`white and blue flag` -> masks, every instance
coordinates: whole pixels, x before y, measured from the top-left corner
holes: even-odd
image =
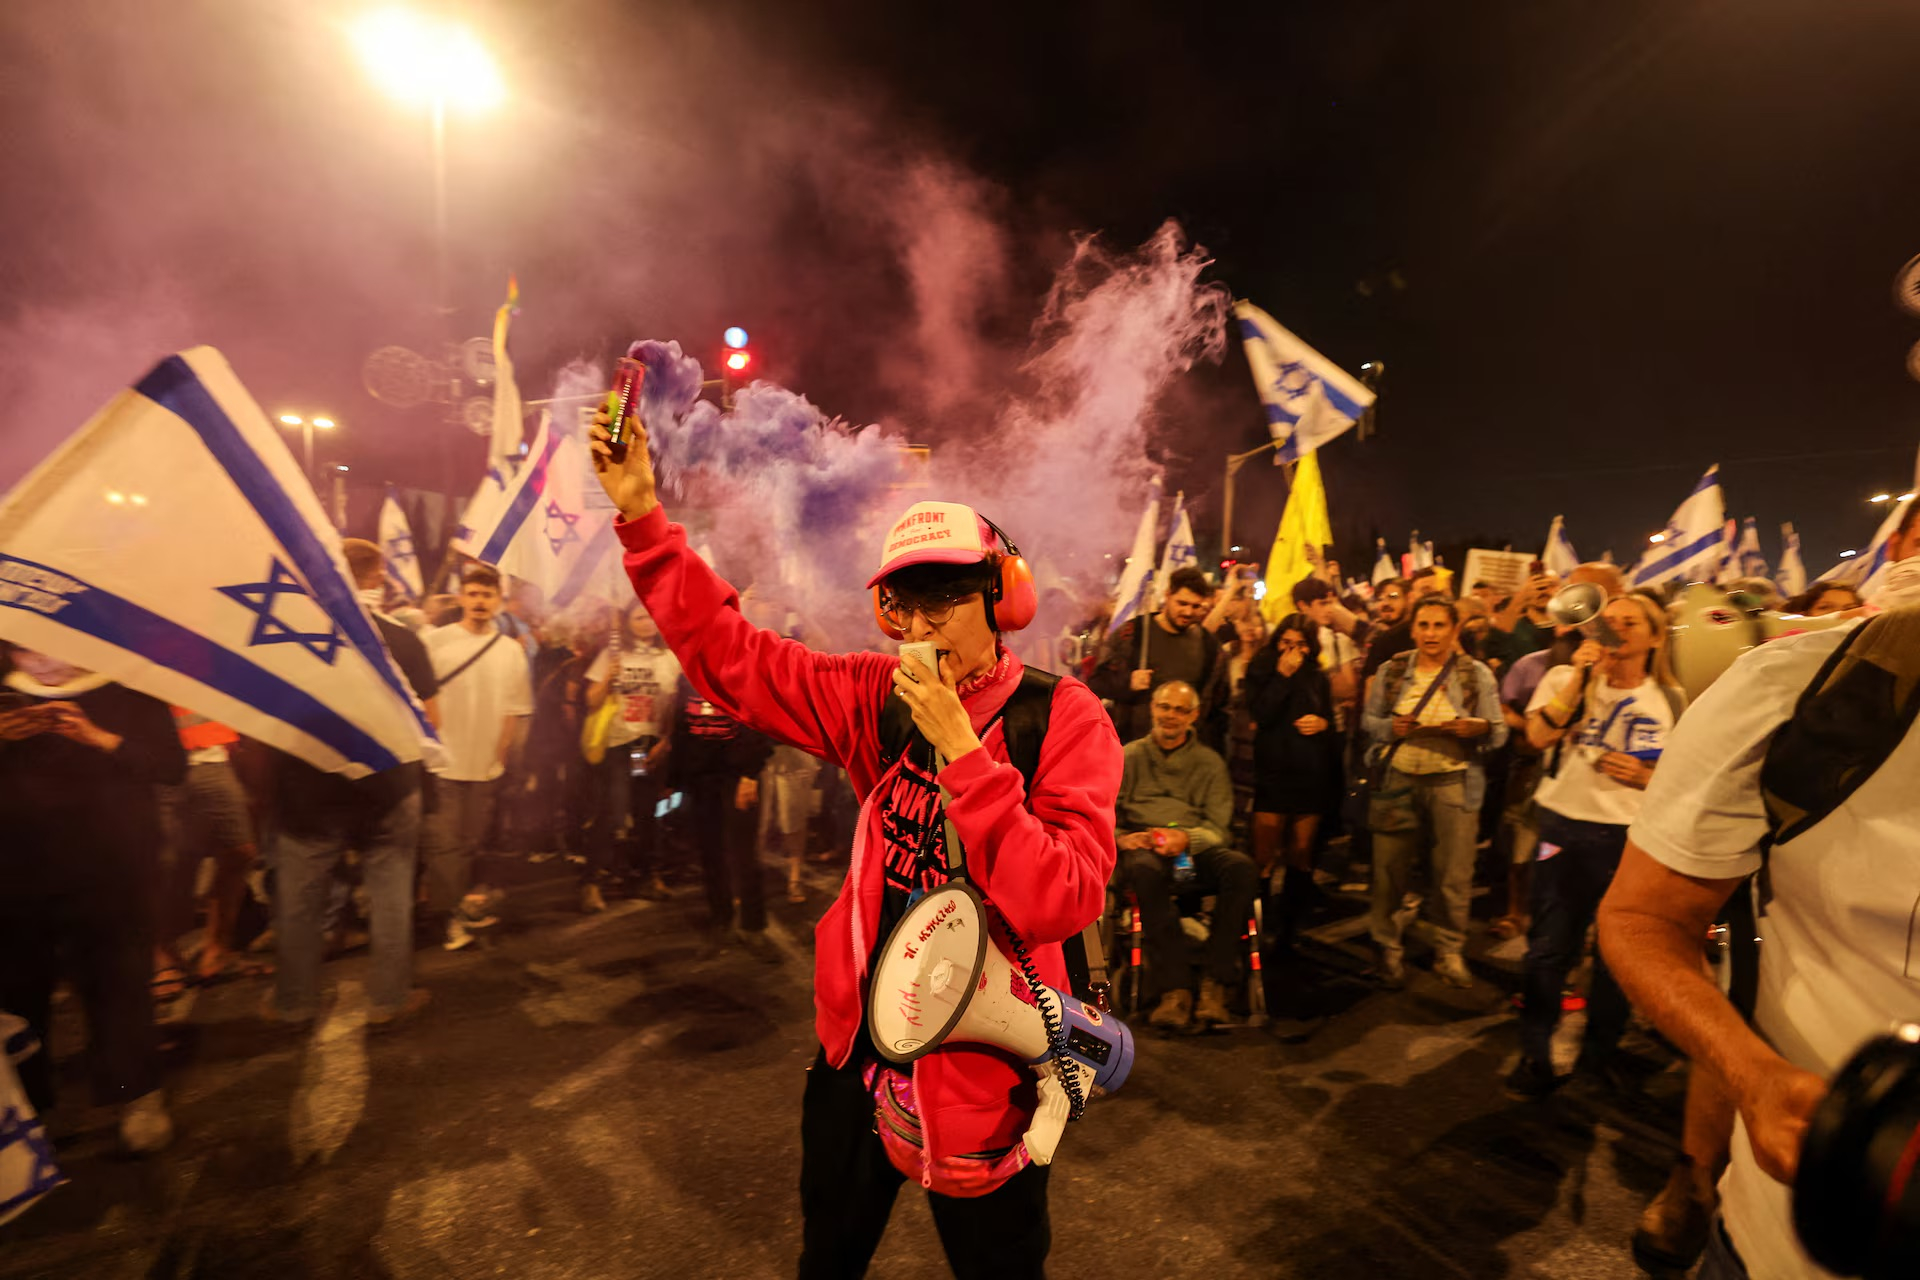
[[[1376,538],[1377,559],[1372,572],[1370,585],[1377,586],[1383,582],[1400,577],[1399,567],[1388,552],[1384,538]]]
[[[583,594],[595,594],[614,602],[630,596],[631,588],[621,569],[621,549],[613,529],[614,509],[592,473],[590,457],[580,441],[555,429],[544,417],[525,460],[495,497],[484,483],[454,539],[453,549],[539,587],[550,606],[561,609]]]
[[[1709,468],[1670,519],[1658,542],[1652,545],[1630,575],[1630,587],[1658,585],[1677,579],[1712,581],[1717,574],[1727,553],[1724,503],[1716,466]]]
[[[1552,522],[1540,558],[1546,570],[1564,579],[1576,569],[1581,562],[1565,529],[1563,516],[1556,515]]]
[[[1743,520],[1738,539],[1733,552],[1732,559],[1741,577],[1771,579],[1771,569],[1763,553],[1758,535],[1756,518],[1750,516]]]
[[[1148,608],[1155,577],[1155,547],[1162,490],[1161,483],[1157,478],[1151,486],[1149,503],[1140,520],[1131,551],[1123,568],[1116,596],[1116,603],[1107,631],[1111,634]]]
[[[392,485],[388,485],[379,515],[377,533],[379,546],[384,556],[388,578],[409,603],[417,604],[425,593],[420,561],[408,521]]]
[[[1883,585],[1886,572],[1890,565],[1890,545],[1892,537],[1902,523],[1906,512],[1915,499],[1909,497],[1889,504],[1890,510],[1875,533],[1871,542],[1860,554],[1843,560],[1822,576],[1822,580],[1834,580],[1853,585],[1866,600],[1873,601]]]
[[[1275,453],[1276,463],[1293,463],[1350,428],[1375,401],[1374,393],[1249,302],[1240,299],[1233,305],[1246,353],[1273,439],[1280,443]]]
[[[358,598],[342,557],[340,537],[284,441],[216,350],[202,346],[169,358],[111,401],[0,502],[0,638],[61,658],[139,691],[214,719],[329,772],[358,777],[420,759],[432,731]]]
[[[1176,505],[1166,545],[1162,556],[1154,593],[1155,607],[1165,600],[1173,573],[1186,565],[1198,565],[1198,552],[1189,517],[1184,507],[1184,491],[1176,494]]]
[[[1800,539],[1792,524],[1788,522],[1781,526],[1783,547],[1780,564],[1775,580],[1782,593],[1789,597],[1797,596],[1806,590],[1808,581],[1800,548]]]

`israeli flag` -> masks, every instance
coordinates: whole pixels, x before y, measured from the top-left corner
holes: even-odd
[[[1799,537],[1791,522],[1781,525],[1783,547],[1780,565],[1775,580],[1783,594],[1789,597],[1797,596],[1808,588],[1808,580],[1801,554]]]
[[[1771,579],[1771,569],[1763,554],[1757,531],[1757,521],[1753,516],[1743,519],[1738,541],[1735,546],[1732,557],[1741,577]]]
[[[126,686],[209,717],[328,771],[355,778],[420,759],[434,733],[360,603],[342,557],[340,538],[285,443],[217,351],[204,346],[169,358],[103,408],[0,502],[0,637],[92,670]]]
[[[1275,455],[1276,463],[1292,463],[1349,429],[1375,400],[1375,394],[1279,324],[1271,316],[1243,299],[1233,304],[1246,354],[1273,438],[1280,443]]]
[[[1377,586],[1382,582],[1399,577],[1399,569],[1387,549],[1385,538],[1376,538],[1377,557],[1369,585]]]
[[[1133,545],[1122,572],[1113,613],[1106,632],[1110,635],[1149,607],[1154,578],[1154,554],[1162,489],[1160,481],[1156,479],[1151,486],[1149,502],[1137,528]]]
[[[1197,546],[1193,534],[1189,516],[1184,507],[1184,491],[1177,493],[1175,510],[1167,542],[1161,560],[1154,593],[1156,607],[1166,598],[1173,573],[1184,566],[1198,564]]]
[[[1546,570],[1564,580],[1581,562],[1565,529],[1563,517],[1556,514],[1552,522],[1540,558]]]
[[[1728,549],[1726,545],[1724,502],[1715,465],[1708,470],[1672,516],[1657,543],[1653,544],[1630,575],[1630,587],[1655,586],[1677,579],[1710,581],[1717,573]]]
[[[553,429],[551,419],[543,419],[524,462],[495,499],[483,490],[453,541],[453,549],[539,587],[551,606],[561,609],[583,594],[594,594],[614,602],[631,595],[631,587],[620,568],[621,552],[612,525],[614,510],[592,473],[590,457],[579,440]]]
[[[399,503],[394,487],[388,484],[378,520],[378,542],[385,559],[389,579],[410,603],[418,603],[425,592],[420,562],[407,518]]]
[[[1834,580],[1852,585],[1870,602],[1874,601],[1883,586],[1887,570],[1890,566],[1890,544],[1893,534],[1897,531],[1914,499],[1906,498],[1889,504],[1891,508],[1874,535],[1867,548],[1858,555],[1844,560],[1823,575],[1821,580]]]

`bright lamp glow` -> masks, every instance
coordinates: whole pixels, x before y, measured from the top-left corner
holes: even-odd
[[[476,37],[465,27],[397,9],[378,12],[361,19],[354,27],[354,41],[370,74],[388,93],[401,101],[424,104],[439,101],[467,110],[482,110],[498,104],[505,91],[492,59]]]
[[[1912,501],[1916,495],[1915,491],[1910,491],[1899,496],[1899,501],[1905,502]]]
[[[1857,550],[1846,550],[1841,553],[1841,558],[1854,558],[1857,554]]]
[[[1891,500],[1892,495],[1882,492],[1868,499],[1870,503],[1878,504],[1887,502]]]
[[[279,420],[282,424],[290,426],[299,426],[303,424],[303,420],[301,416],[296,414],[287,413],[279,415]]]
[[[1658,544],[1663,543],[1666,539],[1665,533],[1657,533],[1649,536],[1648,541],[1652,544]]]
[[[723,340],[727,348],[738,350],[747,346],[749,339],[747,331],[737,325],[726,329],[723,335]]]
[[[735,372],[740,372],[745,370],[751,362],[751,357],[746,351],[735,351],[728,354],[725,361],[727,368]]]
[[[331,429],[335,424],[332,419],[324,417],[316,417],[312,419],[312,425],[318,429]]]

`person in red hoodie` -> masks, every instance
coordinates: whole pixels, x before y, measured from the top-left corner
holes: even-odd
[[[699,694],[752,728],[843,767],[862,802],[846,881],[816,928],[815,1003],[820,1052],[809,1073],[802,1104],[802,1279],[864,1275],[906,1176],[929,1189],[932,1214],[957,1277],[1042,1277],[1050,1240],[1046,1166],[1028,1162],[1022,1140],[1036,1105],[1035,1074],[1011,1054],[977,1042],[942,1045],[901,1073],[880,1060],[868,1037],[865,1008],[874,955],[917,891],[948,879],[943,829],[949,822],[963,849],[968,878],[988,901],[995,938],[1010,955],[1009,930],[1028,947],[1042,981],[1065,988],[1069,980],[1060,945],[1101,915],[1115,859],[1114,810],[1122,769],[1122,750],[1109,718],[1087,686],[1066,677],[1053,686],[1031,787],[1009,758],[1000,713],[1027,680],[1021,661],[1000,643],[996,604],[1011,618],[1032,604],[1008,598],[1003,571],[1017,554],[988,522],[960,504],[919,503],[890,530],[872,588],[880,616],[907,641],[932,640],[943,653],[936,676],[914,662],[871,653],[826,656],[747,622],[735,591],[697,556],[658,503],[644,426],[633,420],[623,461],[613,461],[603,412],[591,438],[596,470],[622,516],[615,523],[632,583]],[[891,765],[883,760],[882,715],[892,697],[909,709],[915,734]],[[892,1143],[880,1137],[876,1094],[886,1098]]]

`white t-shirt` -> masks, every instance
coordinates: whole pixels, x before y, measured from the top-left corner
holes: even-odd
[[[438,691],[437,700],[441,719],[440,736],[449,759],[436,773],[452,781],[484,781],[499,777],[505,767],[498,754],[504,720],[510,717],[530,715],[533,708],[530,669],[523,650],[511,637],[502,635],[485,654]],[[437,677],[443,680],[495,639],[494,630],[475,635],[458,622],[428,631],[422,638]]]
[[[1426,706],[1420,708],[1416,723],[1423,726],[1442,725],[1459,718],[1461,713],[1453,704],[1449,687],[1443,686],[1427,699],[1427,691],[1444,668],[1422,670],[1416,659],[1409,670],[1409,677],[1398,701],[1392,709],[1394,715],[1412,715],[1424,697]],[[1392,767],[1399,772],[1415,775],[1463,772],[1469,767],[1458,747],[1449,743],[1449,749],[1440,749],[1428,744],[1433,740],[1415,737],[1404,740],[1393,757]]]
[[[1761,1034],[1782,1056],[1801,1068],[1829,1078],[1864,1041],[1889,1030],[1895,1022],[1920,1020],[1920,950],[1910,945],[1909,926],[1920,906],[1920,818],[1910,797],[1914,778],[1920,777],[1920,732],[1917,728],[1842,806],[1804,834],[1774,848],[1768,867],[1774,896],[1759,924],[1763,942],[1754,1023]],[[1772,735],[1791,715],[1798,698],[1850,627],[1776,639],[1741,657],[1690,710],[1671,738],[1630,838],[1659,862],[1683,874],[1719,880],[1745,876],[1759,869],[1758,843],[1770,827],[1757,780]],[[1729,1169],[1722,1183],[1723,1211],[1731,1237],[1755,1280],[1828,1276],[1802,1253],[1792,1230],[1789,1189],[1759,1170],[1742,1125],[1736,1126]]]
[[[657,646],[620,652],[620,667],[609,687],[608,697],[618,700],[619,708],[608,731],[608,747],[624,746],[642,737],[661,737],[668,727],[660,721],[682,672],[678,660],[663,646]],[[586,679],[590,686],[607,680],[612,666],[612,648],[603,649],[589,669]]]
[[[1639,815],[1646,793],[1601,773],[1596,765],[1607,752],[1625,752],[1652,763],[1663,751],[1674,724],[1673,708],[1659,686],[1649,678],[1631,690],[1614,688],[1597,672],[1586,700],[1587,714],[1570,728],[1563,742],[1558,773],[1541,781],[1535,794],[1536,803],[1566,818],[1622,826],[1630,825]],[[1549,669],[1539,682],[1528,704],[1528,714],[1542,710],[1562,694],[1570,701],[1579,686],[1577,669],[1565,665]]]

